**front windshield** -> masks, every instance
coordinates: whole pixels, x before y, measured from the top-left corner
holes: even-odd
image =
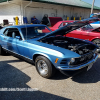
[[[93,27],[89,24],[87,25],[86,25],[80,28],[84,31],[89,31],[93,30]]]
[[[36,38],[42,36],[43,36],[48,33],[51,32],[46,26],[39,26],[37,27],[33,27],[21,28],[22,33],[24,37],[24,39],[31,39]]]

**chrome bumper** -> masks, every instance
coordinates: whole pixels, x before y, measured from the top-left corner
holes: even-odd
[[[98,56],[97,54],[92,60],[85,64],[78,66],[73,67],[69,68],[71,67],[61,66],[56,67],[60,70],[78,70],[90,65],[91,64],[92,64],[97,60]]]

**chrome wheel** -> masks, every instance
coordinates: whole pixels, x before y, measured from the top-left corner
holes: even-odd
[[[36,56],[35,63],[36,69],[39,74],[40,75],[45,78],[50,78],[54,75],[56,70],[52,64],[46,57],[42,56],[38,56],[37,58]]]
[[[43,75],[47,75],[48,73],[48,66],[44,60],[39,60],[37,63],[37,67],[40,74]]]

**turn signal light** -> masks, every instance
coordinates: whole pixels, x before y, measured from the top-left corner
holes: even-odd
[[[57,63],[58,62],[58,58],[56,58],[55,63]]]

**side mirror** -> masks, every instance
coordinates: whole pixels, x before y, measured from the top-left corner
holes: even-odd
[[[15,36],[17,37],[15,38],[20,40],[22,38],[19,36]]]

